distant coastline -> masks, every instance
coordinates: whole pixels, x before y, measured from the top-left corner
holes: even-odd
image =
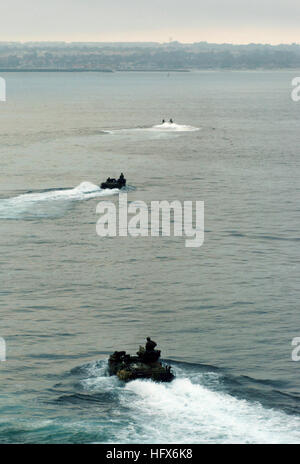
[[[192,70],[261,70],[300,69],[300,45],[295,43],[278,45],[260,44],[237,45],[229,44],[218,44],[203,42],[188,44],[173,42],[163,44],[155,43],[72,43],[38,42],[18,43],[0,42],[0,72],[118,72],[122,71],[157,72],[188,72]]]
[[[128,73],[149,73],[147,72],[156,73],[187,73],[196,72],[201,73],[201,72],[205,73],[212,72],[210,73],[219,72],[231,72],[235,73],[242,72],[282,72],[287,71],[296,72],[300,73],[300,64],[299,67],[291,68],[257,68],[253,69],[245,68],[241,68],[237,69],[233,68],[224,68],[182,69],[184,70],[178,69],[134,69],[112,70],[90,69],[40,69],[4,68],[0,68],[0,73],[69,73],[105,73],[109,74],[130,72]]]
[[[56,72],[60,73],[61,72],[95,72],[104,73],[127,72],[165,72],[169,73],[176,72],[187,73],[193,71],[189,69],[133,69],[113,70],[93,69],[84,69],[80,68],[80,69],[73,68],[61,69],[62,68],[57,69],[49,68],[50,69],[44,68],[0,68],[0,72]]]
[[[71,68],[64,69],[58,68],[1,68],[0,66],[0,72],[41,72],[58,72],[56,73],[63,72],[96,72],[107,73],[111,73],[115,72],[113,70],[93,69],[85,69],[79,68],[81,69]]]

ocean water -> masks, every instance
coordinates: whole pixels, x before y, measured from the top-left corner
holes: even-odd
[[[0,335],[7,343],[7,361],[0,363],[0,443],[300,443],[300,364],[291,360],[292,338],[300,336],[299,303],[299,212],[300,190],[299,185],[300,105],[290,100],[291,81],[299,72],[260,72],[125,73],[6,73],[7,103],[0,103],[0,178],[1,312]],[[123,170],[128,182],[128,201],[143,200],[148,204],[153,200],[201,200],[205,202],[205,241],[201,248],[186,248],[184,237],[130,237],[102,238],[96,234],[96,205],[103,199],[118,203],[119,191],[102,191],[98,185],[109,176],[116,177]],[[140,380],[123,385],[117,378],[106,376],[107,358],[112,351],[124,349],[133,354],[149,335],[157,342],[164,358],[173,366],[177,378],[169,385]],[[176,123],[162,126],[160,121],[171,117]]]

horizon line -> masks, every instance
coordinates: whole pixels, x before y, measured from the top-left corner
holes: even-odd
[[[265,42],[209,42],[204,40],[193,42],[168,41],[167,42],[153,41],[76,41],[54,40],[33,40],[27,41],[5,40],[1,40],[0,44],[19,44],[23,45],[30,44],[45,44],[43,43],[52,44],[145,44],[168,45],[176,44],[185,45],[205,44],[212,45],[234,45],[238,46],[257,45],[267,45],[271,46],[288,45],[300,45],[300,42],[279,42],[277,43]]]

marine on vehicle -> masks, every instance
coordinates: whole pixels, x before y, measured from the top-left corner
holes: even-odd
[[[140,346],[137,356],[132,356],[126,353],[126,351],[115,351],[110,357],[108,363],[109,375],[117,375],[120,380],[125,381],[129,381],[137,379],[149,379],[160,382],[169,382],[173,380],[175,376],[171,370],[171,366],[162,364],[159,360],[161,352],[160,350],[155,350],[156,343],[148,337],[147,340],[146,347]]]
[[[101,183],[100,187],[103,189],[116,189],[114,188],[120,189],[126,186],[126,180],[123,173],[122,172],[119,178],[120,179],[111,178],[109,177],[105,182]]]

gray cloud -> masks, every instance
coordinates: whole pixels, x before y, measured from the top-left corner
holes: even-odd
[[[148,0],[27,0],[11,0],[1,5],[0,40],[66,40],[70,41],[91,40],[103,41],[108,40],[146,40],[167,41],[170,36],[181,41],[197,41],[201,40],[230,41],[249,41],[280,42],[299,41],[298,27],[300,20],[300,4],[298,0]]]

